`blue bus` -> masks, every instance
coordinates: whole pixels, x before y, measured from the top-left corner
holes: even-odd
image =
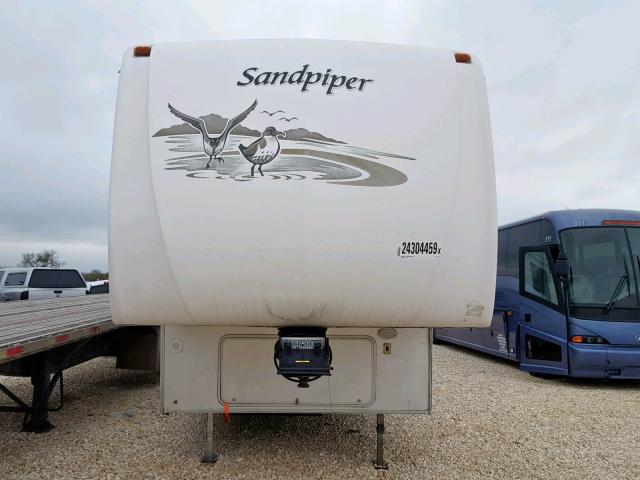
[[[533,374],[616,379],[640,379],[640,211],[587,209],[555,211],[500,227],[498,235],[498,253],[495,307],[490,328],[440,328],[435,331],[436,340],[460,345],[518,362],[521,369]]]

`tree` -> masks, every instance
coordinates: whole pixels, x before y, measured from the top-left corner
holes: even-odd
[[[108,272],[103,272],[99,269],[95,269],[90,272],[82,274],[85,280],[89,281],[108,280]]]
[[[22,253],[22,260],[19,266],[26,267],[49,267],[58,268],[63,267],[65,263],[61,261],[56,250],[43,250],[36,253]]]

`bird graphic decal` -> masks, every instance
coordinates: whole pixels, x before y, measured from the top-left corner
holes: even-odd
[[[212,135],[208,133],[204,119],[194,117],[181,112],[175,108],[169,103],[168,107],[171,113],[194,127],[201,132],[203,140],[203,146],[205,153],[210,157],[205,167],[206,170],[214,157],[219,163],[225,160],[217,157],[224,149],[229,133],[244,120],[256,107],[258,103],[256,99],[251,106],[235,117],[227,121],[226,126],[220,134],[216,135]]]
[[[276,128],[270,126],[265,129],[260,138],[251,143],[248,147],[241,144],[238,147],[245,159],[252,163],[251,172],[251,176],[254,176],[255,167],[258,166],[258,170],[263,177],[262,166],[270,162],[276,158],[280,151],[280,144],[277,137],[280,136],[286,137],[286,133],[276,130]]]
[[[278,110],[273,112],[269,112],[266,110],[264,110],[259,113],[264,113],[270,116],[271,117],[276,114],[279,113],[286,113],[286,112],[282,110]]]
[[[290,118],[282,117],[278,119],[280,120],[284,120],[288,122],[292,121],[293,120],[298,120],[298,117],[294,117],[296,116],[292,117],[288,117]]]

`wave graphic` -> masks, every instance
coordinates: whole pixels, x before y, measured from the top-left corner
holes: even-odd
[[[240,143],[247,144],[256,138],[230,135],[225,149],[220,156],[225,161],[219,163],[215,160],[205,169],[209,156],[202,154],[202,140],[200,135],[176,135],[157,140],[166,143],[168,152],[194,154],[171,157],[165,160],[166,164],[165,169],[173,171],[185,171],[188,178],[241,181],[239,182],[274,180],[297,181],[309,179],[339,185],[379,187],[398,186],[409,180],[404,173],[383,163],[375,161],[384,158],[412,161],[414,158],[347,145],[315,140],[281,141],[280,154],[270,163],[263,167],[264,176],[250,176],[251,164],[241,156],[237,148]]]

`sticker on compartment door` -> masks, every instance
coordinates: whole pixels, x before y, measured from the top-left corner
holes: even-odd
[[[182,339],[171,339],[169,342],[169,351],[172,353],[181,353],[183,350],[183,343]]]

